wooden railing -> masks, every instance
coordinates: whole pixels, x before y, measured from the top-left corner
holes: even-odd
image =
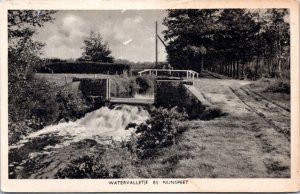
[[[137,73],[141,76],[144,74],[149,74],[151,76],[159,76],[159,73],[163,72],[170,76],[176,76],[176,72],[177,73],[185,74],[186,79],[193,79],[198,78],[199,75],[200,74],[192,70],[181,70],[165,69],[146,69]]]

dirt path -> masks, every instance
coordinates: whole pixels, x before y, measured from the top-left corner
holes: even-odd
[[[287,138],[289,141],[290,139],[290,112],[289,112],[285,109],[262,97],[246,87],[243,87],[234,89],[230,87],[230,88],[238,97],[241,101],[261,118],[264,120],[271,126],[280,133],[284,134]]]
[[[191,122],[191,130],[184,134],[183,143],[187,139],[191,139],[194,135],[197,139],[191,141],[204,149],[199,153],[194,153],[195,157],[194,162],[190,163],[190,167],[193,166],[197,169],[196,160],[198,163],[210,165],[210,173],[203,171],[203,169],[197,173],[191,172],[196,177],[222,177],[226,178],[231,177],[288,177],[290,172],[290,144],[288,139],[290,127],[290,122],[289,112],[280,110],[279,107],[256,96],[250,91],[246,91],[240,88],[250,83],[249,81],[213,79],[200,79],[195,81],[195,85],[207,100],[221,109],[228,115],[209,121],[195,121]]]

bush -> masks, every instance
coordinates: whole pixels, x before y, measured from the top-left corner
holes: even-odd
[[[154,88],[154,80],[153,78],[149,76],[145,76],[141,77],[140,76],[136,78],[136,82],[139,86],[139,93],[144,93],[150,90],[152,90],[153,92]]]
[[[60,62],[50,63],[44,66],[37,68],[36,71],[42,73],[89,73],[98,74],[100,73],[105,74],[109,73],[110,74],[122,74],[124,70],[125,71],[130,71],[130,66],[127,64],[107,63],[93,62],[82,61],[78,62]]]
[[[9,84],[9,99],[8,103],[9,123],[9,144],[15,143],[17,141],[23,136],[24,136],[31,132],[38,130],[42,128],[46,125],[51,124],[58,114],[58,107],[56,101],[55,95],[53,92],[53,85],[50,84],[44,81],[36,80],[18,80]]]
[[[9,126],[9,143],[10,145],[19,141],[22,137],[27,135],[32,132],[39,130],[48,125],[56,123],[62,118],[73,119],[81,117],[92,108],[91,104],[84,99],[79,91],[74,88],[67,86],[58,91],[57,92],[53,85],[43,80],[19,80],[9,84]]]
[[[77,85],[74,85],[76,86],[72,88],[70,84],[69,87],[65,87],[59,91],[57,92],[56,99],[59,108],[58,109],[59,114],[56,120],[57,121],[62,120],[60,119],[73,120],[82,117],[85,113],[89,111],[93,108],[92,104],[87,101],[83,96],[80,90],[79,91]]]
[[[134,77],[128,77],[127,75],[123,75],[121,76],[117,76],[112,78],[111,83],[111,96],[114,97],[133,97],[135,93],[136,93],[138,89],[138,85],[136,84],[135,79]]]
[[[215,118],[221,117],[222,116],[227,114],[225,113],[223,113],[220,108],[214,107],[208,107],[210,108],[206,108],[200,115],[199,118],[202,120],[211,120]]]
[[[56,175],[56,178],[64,179],[66,178],[73,179],[94,178],[109,178],[109,172],[105,167],[103,161],[99,160],[92,156],[83,156],[71,161],[71,163],[64,168],[59,170]]]
[[[178,112],[176,107],[169,110],[161,108],[155,109],[151,114],[151,118],[144,123],[140,124],[137,128],[136,133],[137,134],[135,138],[131,138],[136,142],[136,147],[131,148],[132,150],[136,150],[138,157],[145,158],[149,157],[154,156],[158,149],[171,145],[176,143],[176,137],[183,127],[181,122],[186,119],[186,115]]]
[[[154,79],[150,77],[142,77],[130,76],[126,73],[123,74],[119,76],[112,77],[111,82],[111,93],[112,97],[133,97],[137,93],[144,93],[148,92],[152,93],[154,90]]]
[[[290,94],[290,83],[288,81],[280,80],[276,80],[272,82],[271,82],[269,86],[267,87],[266,91],[274,93],[281,93]]]

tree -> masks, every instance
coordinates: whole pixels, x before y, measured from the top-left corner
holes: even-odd
[[[89,37],[88,38],[84,40],[84,47],[81,48],[84,50],[81,58],[87,61],[98,62],[112,63],[114,60],[115,59],[111,56],[111,52],[109,49],[107,42],[104,42],[103,39],[99,33],[91,32]]]
[[[44,44],[40,42],[33,40],[32,36],[36,33],[37,28],[42,27],[45,22],[49,22],[54,19],[52,16],[56,11],[44,11],[22,10],[9,10],[8,13],[8,98],[9,108],[8,113],[9,125],[9,144],[13,143],[19,140],[22,135],[26,135],[31,132],[33,128],[40,128],[46,120],[52,117],[57,112],[53,106],[54,98],[51,97],[51,92],[46,93],[50,85],[47,83],[34,80],[33,73],[33,69],[37,66],[42,64],[42,60],[40,58]],[[47,116],[43,118],[42,113]]]
[[[162,23],[168,28],[164,32],[164,38],[167,43],[166,49],[168,54],[167,59],[170,64],[179,69],[192,69],[196,71],[201,72],[203,68],[235,78],[244,78],[245,76],[252,79],[256,79],[263,76],[282,77],[283,71],[287,77],[289,74],[289,49],[290,51],[289,38],[290,34],[289,25],[285,17],[289,14],[287,9],[257,9],[253,10],[243,9],[201,9],[185,10],[168,10],[168,14]]]
[[[215,34],[215,30],[217,27],[215,24],[215,16],[218,11],[217,9],[213,10],[204,9],[202,10],[191,10],[168,10],[168,16],[164,19],[163,24],[169,28],[163,32],[165,41],[168,42],[167,48],[168,58],[169,63],[177,68],[191,69],[201,71],[203,67],[203,60],[204,56],[210,52],[211,48],[211,42],[213,41]]]
[[[57,11],[46,11],[24,10],[9,10],[8,13],[8,67],[9,71],[8,73],[10,82],[15,81],[20,78],[23,79],[30,76],[33,68],[37,66],[41,63],[40,56],[42,53],[42,48],[44,45],[43,43],[33,40],[32,37],[36,32],[37,27],[42,27],[45,22],[53,21],[52,15]]]
[[[289,14],[287,9],[269,9],[265,14],[265,19],[267,24],[263,33],[265,44],[266,57],[269,59],[271,65],[268,69],[270,76],[275,76],[282,77],[282,66],[283,58],[289,58],[290,46],[289,41],[290,43],[290,33],[289,24],[284,21],[284,17]],[[289,63],[285,65],[289,67]]]

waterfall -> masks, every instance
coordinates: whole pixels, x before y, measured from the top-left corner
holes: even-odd
[[[125,140],[129,138],[134,129],[133,128],[125,129],[129,123],[134,123],[139,124],[146,121],[150,117],[148,112],[144,109],[140,107],[124,105],[114,106],[113,110],[107,107],[103,107],[99,109],[92,112],[88,113],[82,118],[75,121],[65,122],[60,123],[56,125],[48,126],[39,131],[35,132],[24,138],[15,145],[14,145],[9,148],[17,148],[21,147],[32,139],[46,135],[57,136],[63,138],[61,143],[52,147],[58,148],[69,145],[72,142],[76,142],[80,141],[84,139],[93,139],[101,143],[106,139],[111,138],[115,140]]]

